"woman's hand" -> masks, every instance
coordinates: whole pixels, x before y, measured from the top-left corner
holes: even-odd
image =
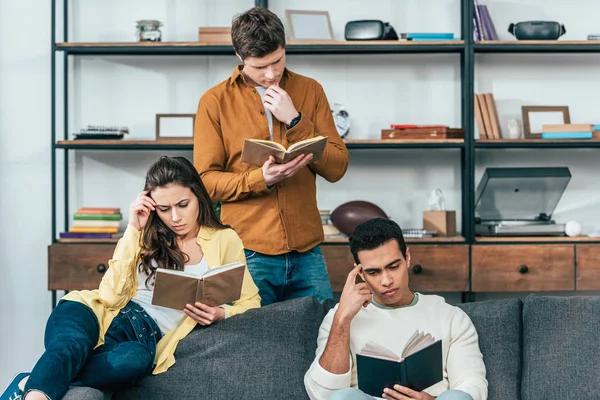
[[[382,396],[384,399],[391,400],[434,400],[435,398],[425,392],[419,392],[400,385],[394,385],[393,389],[385,388]]]
[[[145,226],[148,220],[150,214],[152,210],[155,210],[156,203],[152,198],[148,196],[148,191],[142,191],[130,205],[130,210],[129,225],[131,225],[139,231],[141,231]]]
[[[196,302],[195,305],[187,304],[185,309],[183,310],[186,315],[193,319],[198,323],[203,326],[208,326],[212,324],[217,321],[225,319],[225,312],[223,308],[217,307],[211,307],[199,302]]]

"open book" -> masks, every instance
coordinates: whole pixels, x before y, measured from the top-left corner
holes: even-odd
[[[197,301],[212,307],[222,305],[240,299],[245,269],[245,265],[237,262],[213,268],[200,276],[192,275],[185,272],[160,268],[156,270],[156,279],[153,292],[152,304],[175,309],[183,310],[187,304],[193,304]]]
[[[419,391],[421,391],[443,380],[442,347],[441,340],[437,340],[430,334],[421,333],[417,330],[407,342],[400,356],[382,346],[372,342],[367,342],[361,351],[356,355],[358,382],[359,389],[372,396],[381,397],[385,387],[391,388],[395,383]]]
[[[300,155],[312,153],[313,157],[312,162],[320,159],[324,151],[327,141],[327,137],[321,136],[318,136],[292,144],[287,150],[283,145],[270,140],[250,139],[245,138],[240,161],[260,167],[266,162],[271,155],[275,157],[276,163],[282,164],[290,161]]]

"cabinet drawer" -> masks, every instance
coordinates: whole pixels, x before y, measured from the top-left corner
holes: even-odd
[[[116,244],[64,244],[58,243],[49,246],[48,251],[48,284],[49,290],[68,290],[97,289],[104,273],[108,267],[108,262],[112,257]]]
[[[469,290],[469,245],[409,245],[411,254],[411,265],[409,269],[409,287],[413,290],[421,292],[461,292]]]
[[[342,291],[349,273],[352,269],[354,265],[354,261],[348,245],[344,244],[322,244],[321,248],[326,264],[329,277],[333,292],[340,292]]]
[[[468,245],[409,245],[411,253],[411,266],[409,270],[409,285],[414,291],[429,292],[441,292],[468,291],[469,284],[468,253]],[[348,245],[322,245],[321,248],[325,259],[332,288],[334,292],[341,292],[345,284],[348,274],[353,267],[354,261]]]
[[[541,291],[569,291],[575,289],[574,245],[547,245],[538,244],[534,245],[477,245],[472,247],[472,292],[518,292]]]
[[[576,245],[576,290],[600,290],[600,245],[594,244],[583,244],[581,245]]]

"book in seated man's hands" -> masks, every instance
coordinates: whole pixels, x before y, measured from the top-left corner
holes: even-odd
[[[436,341],[431,335],[416,331],[408,341],[404,348],[401,357],[384,347],[368,341],[361,351],[356,355],[358,384],[360,390],[372,396],[381,397],[385,388],[391,388],[397,384],[420,392],[443,380],[442,349],[441,339]]]
[[[235,262],[210,269],[205,274],[198,276],[181,271],[157,268],[153,293],[152,304],[159,306],[182,310],[189,304],[200,302],[209,306],[214,307],[238,300],[241,296],[241,291],[244,277],[245,265],[239,262]]]
[[[319,160],[323,154],[327,141],[327,137],[321,136],[316,136],[293,144],[286,150],[283,145],[269,140],[251,139],[245,138],[240,161],[260,167],[268,160],[269,156],[274,156],[276,163],[281,164],[289,162],[300,155],[312,153],[313,155],[312,161]]]

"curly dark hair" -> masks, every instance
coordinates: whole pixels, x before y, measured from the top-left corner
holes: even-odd
[[[192,163],[184,157],[173,157],[163,156],[147,170],[144,189],[151,193],[154,189],[172,184],[178,184],[191,190],[199,201],[198,225],[221,229],[230,228],[221,222],[214,209],[209,195],[198,173]],[[146,286],[155,275],[157,268],[161,268],[177,270],[183,270],[185,263],[190,259],[178,246],[175,233],[162,221],[155,211],[151,211],[149,218],[142,233],[139,271],[148,275]]]
[[[400,226],[392,220],[384,218],[373,218],[357,226],[349,240],[350,246],[350,250],[356,263],[360,264],[358,257],[358,252],[365,250],[372,250],[381,246],[391,240],[396,240],[399,246],[402,255],[406,260],[407,250],[407,246]]]
[[[254,7],[237,16],[233,19],[231,33],[233,47],[236,53],[244,60],[249,57],[255,57],[260,58],[274,52],[280,47],[285,48],[286,44],[284,27],[282,22],[276,14],[269,10],[261,7]]]

